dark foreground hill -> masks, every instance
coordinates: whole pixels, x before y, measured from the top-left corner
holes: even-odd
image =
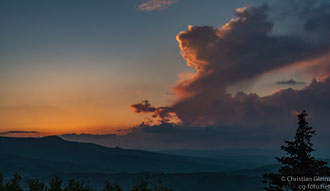
[[[116,148],[110,148],[88,143],[73,142],[67,141],[55,136],[40,138],[18,138],[0,137],[0,168],[8,172],[19,172],[34,175],[43,174],[41,171],[48,174],[57,173],[84,172],[98,172],[107,173],[130,172],[165,172],[169,173],[180,172],[196,172],[203,171],[205,172],[223,170],[226,168],[218,161],[213,159],[207,159],[199,157],[192,157],[178,156],[167,154],[163,154],[145,151]]]

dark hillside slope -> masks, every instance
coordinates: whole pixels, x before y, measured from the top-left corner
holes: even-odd
[[[27,165],[28,161],[32,162],[36,165],[39,163],[35,160],[43,161],[46,166],[47,161],[53,164],[47,166],[59,165],[57,169],[61,168],[68,169],[62,165],[67,164],[71,164],[70,172],[76,168],[76,172],[81,172],[82,169],[93,169],[94,171],[111,172],[144,172],[148,171],[169,172],[188,172],[224,170],[219,161],[212,159],[208,159],[197,157],[192,157],[178,156],[167,154],[163,154],[139,150],[134,150],[117,148],[110,148],[88,143],[73,142],[67,141],[55,136],[48,136],[50,137],[38,138],[18,138],[0,137],[0,160],[6,160],[13,168],[17,166],[14,161],[18,161]],[[15,160],[10,160],[11,156]]]

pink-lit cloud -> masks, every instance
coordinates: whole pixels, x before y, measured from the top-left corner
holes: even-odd
[[[173,4],[177,3],[179,1],[177,0],[146,0],[138,6],[138,9],[142,11],[158,11],[166,9]]]

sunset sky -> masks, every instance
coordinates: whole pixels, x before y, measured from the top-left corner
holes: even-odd
[[[184,61],[180,56],[180,50],[175,37],[181,31],[186,29],[188,25],[222,25],[233,16],[233,10],[237,7],[243,6],[248,1],[233,1],[229,3],[213,0],[203,3],[202,7],[200,1],[178,2],[164,9],[146,10],[138,7],[145,1],[121,0],[100,0],[96,2],[91,0],[27,1],[1,1],[0,32],[1,39],[0,60],[0,125],[2,131],[17,130],[31,130],[56,133],[76,132],[106,133],[116,129],[121,129],[136,125],[150,115],[136,115],[129,106],[133,103],[148,99],[152,100],[154,104],[161,105],[167,104],[174,100],[171,88],[178,80],[178,73],[192,70],[185,66]]]
[[[115,143],[117,144],[134,140],[130,146],[139,142],[136,137],[152,137],[159,140],[157,136],[180,140],[188,134],[187,142],[202,131],[207,138],[212,130],[221,136],[229,134],[236,138],[245,137],[241,140],[265,141],[264,133],[276,134],[278,140],[292,132],[291,126],[295,127],[295,115],[303,109],[307,109],[315,125],[319,127],[322,133],[330,132],[325,126],[330,109],[330,82],[328,78],[330,58],[330,4],[326,1],[304,1],[208,0],[68,0],[46,1],[5,0],[0,3],[0,135],[11,136],[39,136],[53,134],[71,134],[77,136],[82,133],[90,135],[96,134],[117,135],[126,140]],[[175,126],[169,128],[168,123]],[[155,131],[150,135],[149,130]]]

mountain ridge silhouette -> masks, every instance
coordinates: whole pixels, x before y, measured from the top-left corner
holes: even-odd
[[[34,138],[22,138],[0,137],[0,156],[11,156],[14,158],[24,158],[32,160],[38,160],[62,163],[71,163],[85,168],[89,167],[92,169],[102,169],[103,172],[111,173],[116,172],[145,172],[149,171],[166,172],[184,172],[209,171],[222,170],[225,168],[218,160],[198,157],[177,156],[169,154],[165,154],[141,150],[125,149],[117,147],[111,148],[98,145],[91,143],[76,142],[68,141],[56,136],[46,136],[48,137]]]

